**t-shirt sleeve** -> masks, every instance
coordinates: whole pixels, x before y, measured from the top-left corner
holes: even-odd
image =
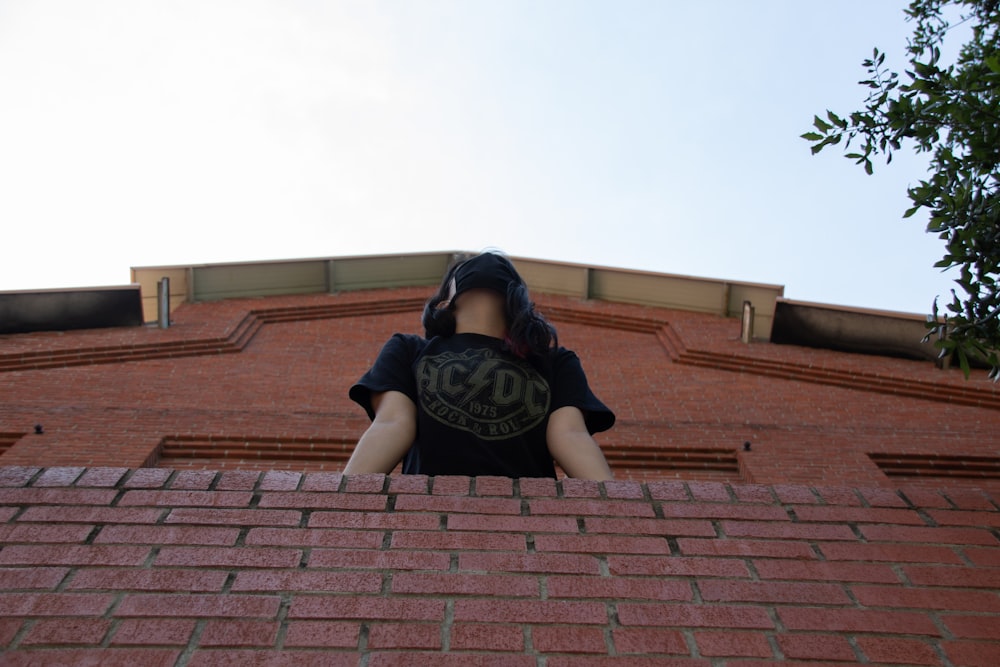
[[[383,346],[373,365],[349,391],[349,397],[364,408],[370,419],[375,417],[371,399],[373,393],[389,391],[398,391],[406,395],[417,403],[417,388],[413,368],[413,364],[426,342],[418,336],[398,333],[392,336]]]
[[[615,415],[602,401],[595,396],[590,387],[578,356],[573,352],[564,348],[560,348],[555,354],[553,370],[553,393],[552,410],[570,406],[579,408],[583,413],[588,430],[592,434],[610,429],[615,421]]]

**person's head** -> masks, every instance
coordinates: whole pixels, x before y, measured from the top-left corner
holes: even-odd
[[[508,258],[498,253],[485,252],[453,264],[447,271],[437,292],[426,302],[422,319],[426,337],[454,335],[456,326],[455,312],[459,305],[459,295],[470,290],[490,290],[503,295],[504,320],[507,328],[506,343],[514,355],[524,358],[543,355],[558,343],[556,329],[538,313],[530,299],[526,285]]]

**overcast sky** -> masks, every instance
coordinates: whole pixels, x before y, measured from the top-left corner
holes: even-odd
[[[495,247],[517,256],[783,285],[790,299],[922,313],[952,286],[951,277],[933,268],[944,247],[924,230],[925,219],[902,220],[908,186],[925,175],[925,160],[906,152],[871,176],[833,151],[813,157],[801,135],[819,111],[854,111],[864,99],[862,62],[877,44],[903,65],[908,0],[658,0],[364,0],[359,2],[307,0],[0,0],[0,290],[126,284],[130,267]]]

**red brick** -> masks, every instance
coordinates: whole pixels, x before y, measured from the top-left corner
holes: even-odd
[[[454,601],[454,618],[456,622],[527,623],[535,624],[572,622],[578,624],[605,624],[609,621],[604,603],[588,602],[539,600],[481,599],[459,599]]]
[[[686,556],[745,557],[785,558],[796,559],[816,559],[817,557],[811,546],[807,543],[795,541],[772,540],[712,539],[697,539],[681,538],[677,540],[681,554]]]
[[[443,496],[399,495],[396,500],[395,510],[403,512],[412,511],[417,511],[447,513],[467,513],[491,515],[498,514],[519,515],[521,510],[520,499],[483,498]]]
[[[642,485],[636,481],[626,480],[606,480],[603,485],[607,498],[630,499],[636,499],[640,500],[644,498],[644,491]]]
[[[953,549],[945,547],[905,544],[861,544],[821,543],[819,547],[824,556],[831,561],[894,562],[898,563],[907,562],[915,562],[949,564],[960,564],[962,561]]]
[[[493,574],[436,573],[431,572],[397,572],[392,577],[392,591],[396,594],[444,595],[450,596],[461,595],[480,595],[510,597],[534,597],[539,595],[539,583],[535,577]]]
[[[376,652],[369,653],[368,667],[412,667],[416,665],[432,665],[436,667],[536,667],[537,661],[534,656],[519,656],[508,654],[493,655],[489,654],[425,652],[418,651],[398,652]],[[550,657],[548,664],[552,665]]]
[[[55,467],[45,469],[33,483],[34,487],[53,487],[70,486],[84,471],[84,467]]]
[[[246,508],[252,500],[252,494],[248,492],[233,491],[164,490],[160,491],[134,490],[126,492],[119,502],[119,506],[187,507],[238,508]]]
[[[411,549],[495,551],[523,551],[527,548],[525,536],[521,534],[492,532],[416,531],[397,531],[392,534],[391,549]]]
[[[819,486],[814,489],[826,505],[855,506],[862,506],[862,501],[856,490],[852,488]]]
[[[651,498],[658,501],[687,501],[691,498],[686,486],[683,482],[669,481],[659,481],[655,480],[647,483],[647,487]]]
[[[223,548],[209,547],[171,547],[162,547],[155,561],[157,567],[234,567],[263,568],[296,567],[302,559],[302,551],[298,549],[284,549],[260,547]]]
[[[220,592],[229,576],[226,571],[201,569],[195,570],[173,569],[125,568],[95,568],[75,570],[68,586],[70,590],[96,590],[167,592],[179,591],[202,592]]]
[[[197,470],[179,470],[170,484],[171,489],[179,490],[183,489],[190,490],[208,490],[216,478],[217,474],[215,471]]]
[[[563,517],[551,516],[538,517],[528,516],[515,516],[501,515],[479,516],[468,514],[455,514],[447,516],[447,530],[452,531],[485,531],[508,532],[553,533],[579,533],[576,517],[568,516]]]
[[[0,525],[0,544],[9,545],[17,543],[29,544],[34,543],[50,543],[54,544],[67,543],[83,543],[93,531],[93,525],[36,525],[21,523]]]
[[[625,534],[677,536],[716,537],[716,530],[711,520],[689,519],[691,520],[612,518],[586,517],[584,521],[586,533]]]
[[[532,515],[569,515],[586,517],[591,516],[653,517],[654,513],[652,508],[648,503],[635,501],[574,499],[530,499],[529,504],[529,510]]]
[[[447,570],[450,566],[450,557],[449,553],[428,551],[420,552],[378,551],[350,549],[312,549],[309,558],[309,568],[347,568],[409,570]]]
[[[120,566],[137,566],[145,563],[152,549],[147,546],[112,546],[62,545],[56,550],[50,546],[34,545],[9,545],[0,550],[0,565],[30,565],[39,566],[62,565],[85,566],[89,565]]]
[[[481,476],[474,479],[475,487],[475,494],[478,496],[506,496],[508,497],[513,495],[513,479],[504,477]]]
[[[51,666],[71,666],[132,667],[140,663],[144,667],[174,667],[180,655],[180,650],[158,649],[106,649],[80,648],[78,649],[42,649],[13,651],[4,655],[5,667],[34,666],[40,665]]]
[[[522,478],[518,480],[518,485],[521,497],[555,497],[558,493],[556,480],[544,478]]]
[[[10,619],[0,618],[0,650],[7,646],[13,640],[20,630],[22,623],[21,619]]]
[[[775,494],[781,503],[793,505],[812,504],[816,504],[821,502],[811,487],[793,485],[777,484],[772,487]]]
[[[172,471],[168,469],[154,468],[141,468],[133,471],[123,483],[123,488],[130,489],[151,489],[160,488],[164,486],[171,475]]]
[[[261,473],[256,471],[232,470],[225,470],[220,473],[216,488],[222,491],[244,491],[254,489],[260,481]]]
[[[1000,512],[960,511],[934,510],[928,510],[927,513],[936,524],[943,526],[960,526],[1000,528]]]
[[[451,627],[450,645],[451,651],[488,651],[515,652],[524,650],[524,632],[521,626],[515,625],[468,623],[456,623]]]
[[[369,549],[379,549],[383,540],[383,531],[338,530],[311,528],[254,528],[249,530],[243,542],[248,546],[327,547]]]
[[[314,491],[337,492],[342,484],[344,477],[340,472],[310,472],[305,475],[300,487],[300,491]]]
[[[968,667],[996,667],[1000,662],[1000,642],[958,641],[941,642],[944,652],[952,664]]]
[[[562,493],[565,498],[601,498],[601,484],[594,480],[590,480],[575,478],[563,478],[560,482]]]
[[[996,614],[990,615],[949,614],[941,616],[942,622],[955,638],[962,639],[975,639],[1000,640],[1000,624]]]
[[[230,618],[275,618],[281,602],[278,596],[266,596],[244,595],[236,596],[200,594],[177,595],[173,594],[133,593],[125,596],[115,611],[116,617],[149,617]]]
[[[636,554],[658,554],[669,555],[670,547],[665,538],[634,536],[619,536],[592,534],[582,535],[549,535],[541,534],[534,537],[535,548],[540,552],[601,553]]]
[[[186,667],[238,667],[257,664],[263,659],[269,667],[305,667],[316,664],[317,652],[309,650],[288,650],[272,651],[264,654],[258,649],[201,649],[194,652]],[[356,667],[359,662],[360,654],[349,652],[324,652],[322,659],[322,667]]]
[[[980,490],[950,489],[946,489],[944,492],[958,510],[996,511],[997,508],[986,493]]]
[[[689,481],[687,485],[693,499],[699,502],[718,502],[723,503],[730,502],[731,498],[728,485],[716,482]]]
[[[877,487],[857,489],[867,504],[874,507],[889,507],[904,508],[908,507],[907,501],[902,498],[897,490]]]
[[[652,654],[684,654],[689,652],[684,636],[678,631],[659,628],[615,628],[612,632],[612,639],[616,650],[619,655],[637,654],[641,655]]]
[[[110,608],[114,601],[114,595],[103,593],[86,594],[76,593],[3,593],[3,605],[0,605],[0,616],[22,617],[35,616],[77,616],[100,617]]]
[[[723,521],[721,525],[724,532],[730,538],[751,538],[806,541],[821,540],[831,540],[856,541],[857,539],[850,527],[842,524],[822,524],[786,523],[742,521]]]
[[[866,607],[887,607],[978,612],[1000,614],[1000,596],[991,591],[957,590],[926,588],[906,588],[898,586],[852,586],[852,592],[859,603]]]
[[[937,586],[994,589],[1000,588],[1000,569],[994,568],[973,568],[952,566],[906,565],[901,568],[907,579],[915,585],[922,586]]]
[[[111,626],[111,621],[97,618],[63,618],[59,619],[42,619],[36,622],[20,642],[21,646],[42,645],[99,645]]]
[[[803,522],[844,523],[874,523],[925,526],[925,521],[916,511],[907,509],[877,508],[833,506],[796,506],[795,512],[798,519]]]
[[[24,505],[43,506],[47,505],[68,506],[109,506],[117,494],[116,490],[65,488],[0,488],[0,505]]]
[[[272,470],[265,472],[259,486],[261,491],[295,491],[304,477],[301,473],[289,471],[280,471]]]
[[[0,568],[0,590],[9,591],[15,590],[54,589],[65,579],[71,569],[60,567],[18,567],[16,568]]]
[[[388,496],[379,494],[346,493],[274,492],[266,492],[261,495],[259,507],[273,509],[283,508],[361,511],[383,511],[387,506]]]
[[[1000,543],[989,530],[977,528],[919,527],[882,525],[864,525],[859,528],[863,536],[868,540],[874,542],[900,542],[938,544],[973,545],[1000,547]]]
[[[753,560],[754,567],[763,580],[795,580],[841,582],[890,583],[899,583],[899,578],[889,565],[878,565],[844,562],[777,560]]]
[[[294,597],[288,613],[288,619],[326,619],[335,620],[358,619],[373,621],[387,620],[400,621],[443,621],[445,604],[443,600],[411,598],[385,598],[348,595],[311,595]]]
[[[425,494],[429,492],[430,477],[425,475],[396,475],[389,478],[389,494]]]
[[[360,475],[349,475],[343,476],[343,491],[350,493],[359,493],[378,494],[383,493],[387,476],[383,474],[364,474]],[[336,491],[336,486],[327,490]]]
[[[76,487],[115,487],[125,476],[129,472],[129,468],[99,467],[94,468],[89,468],[76,480]]]
[[[859,648],[872,662],[879,664],[936,665],[941,664],[939,657],[931,644],[921,640],[900,638],[859,636],[855,639]]]
[[[966,548],[962,552],[968,560],[974,565],[980,567],[989,567],[1000,568],[1000,548]]]
[[[928,615],[914,612],[855,609],[835,609],[800,607],[779,607],[776,612],[787,629],[795,631],[832,631],[850,633],[875,633],[913,635],[939,635],[937,628]]]
[[[435,495],[453,495],[466,496],[470,495],[472,486],[472,478],[467,476],[438,476],[433,479],[432,492]]]
[[[689,581],[677,580],[666,580],[642,578],[578,576],[549,576],[546,582],[546,589],[549,599],[568,598],[592,598],[616,600],[642,599],[657,600],[690,601],[694,597]]]
[[[93,524],[97,523],[112,524],[152,524],[158,522],[165,512],[161,509],[123,508],[117,507],[44,507],[34,506],[27,508],[19,518],[20,522],[39,522],[76,523]]]
[[[440,624],[420,623],[373,623],[369,631],[368,644],[368,649],[432,649],[437,650],[442,647],[441,628]]]
[[[856,658],[853,648],[845,637],[833,634],[782,633],[777,636],[778,645],[786,658],[797,660],[809,660],[822,661],[829,660],[852,661]]]
[[[743,503],[751,503],[776,504],[777,500],[772,488],[765,485],[741,484],[735,484],[730,487],[737,501]]]
[[[142,619],[128,618],[122,620],[118,623],[111,641],[111,645],[134,646],[151,646],[162,645],[187,646],[196,628],[196,621],[189,619]]]
[[[541,653],[559,653],[604,654],[608,651],[602,628],[573,626],[536,626],[531,629],[532,644],[535,650]]]
[[[609,571],[614,575],[678,576],[687,577],[715,577],[748,578],[750,574],[745,563],[736,559],[722,559],[691,557],[680,557],[608,556]]]
[[[252,592],[327,591],[365,593],[378,593],[382,587],[382,575],[375,572],[341,571],[320,571],[297,569],[276,569],[272,570],[239,570],[231,588],[232,592]],[[397,578],[405,573],[396,573]]]
[[[530,553],[511,554],[507,553],[481,553],[468,552],[459,554],[459,569],[463,571],[498,572],[525,572],[570,574],[599,574],[598,559],[590,555],[548,553],[544,554]]]
[[[851,602],[842,585],[799,582],[756,582],[725,580],[702,580],[697,583],[703,599],[708,602],[722,602],[775,603],[826,605],[850,605]]]
[[[275,644],[280,624],[276,621],[207,620],[199,638],[199,645],[206,647],[269,647]]]
[[[288,624],[284,645],[288,647],[299,648],[358,648],[361,624],[355,621],[330,621],[292,620]]]
[[[682,503],[664,504],[662,508],[664,517],[671,518],[725,519],[756,521],[791,521],[788,514],[782,507],[765,505],[747,505],[732,503],[693,503]]]
[[[437,514],[405,513],[395,512],[391,513],[375,512],[313,512],[309,519],[309,528],[337,528],[375,530],[392,530],[399,529],[422,530],[436,530],[441,528],[441,519]],[[487,519],[484,517],[473,517],[480,520]]]
[[[634,603],[618,603],[619,622],[624,626],[657,626],[681,628],[713,628],[772,629],[774,625],[766,610],[758,607],[740,606],[683,604],[669,605]]]
[[[141,526],[113,525],[103,527],[94,540],[94,544],[139,544],[162,545],[169,544],[231,546],[235,545],[240,533],[239,528],[225,528],[182,526]]]
[[[19,487],[27,484],[43,469],[33,466],[6,466],[0,468],[0,487]]]
[[[708,657],[730,656],[739,657],[755,657],[768,658],[772,657],[773,653],[767,638],[764,634],[752,632],[728,631],[698,631],[694,633],[695,642],[701,655]]]

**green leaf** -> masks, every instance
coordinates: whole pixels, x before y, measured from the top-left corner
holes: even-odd
[[[818,141],[823,139],[825,135],[815,132],[808,132],[801,135],[800,134],[801,138],[805,139],[809,141]]]
[[[827,133],[834,127],[823,120],[817,115],[814,118],[814,126],[822,132]]]

